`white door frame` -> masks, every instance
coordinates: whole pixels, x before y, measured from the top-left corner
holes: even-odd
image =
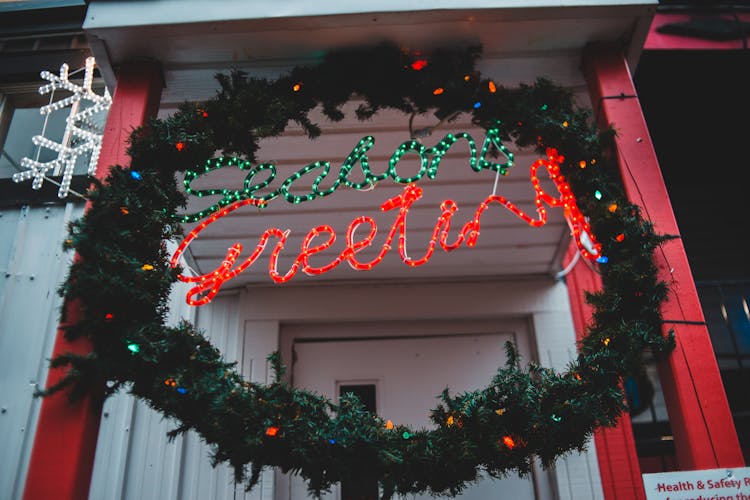
[[[286,365],[291,366],[291,341],[281,337],[280,332],[294,325],[322,323],[344,323],[398,321],[424,321],[508,319],[525,319],[529,324],[530,356],[523,361],[537,361],[543,366],[562,370],[576,355],[575,333],[565,284],[548,278],[521,280],[489,280],[353,283],[326,283],[292,286],[255,286],[242,291],[241,309],[245,338],[258,339],[259,344],[278,348]],[[548,474],[550,482],[540,482],[539,499],[602,499],[603,495],[595,450],[592,443],[585,453],[568,455]],[[266,352],[253,353],[260,361]],[[262,498],[274,498],[263,493]]]

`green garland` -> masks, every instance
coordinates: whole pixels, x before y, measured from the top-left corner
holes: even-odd
[[[68,376],[48,393],[72,386],[74,395],[97,390],[107,381],[107,396],[123,386],[164,415],[180,422],[171,437],[192,429],[214,448],[214,462],[230,462],[239,481],[249,475],[248,488],[256,483],[263,468],[271,466],[301,474],[315,495],[342,481],[378,480],[384,496],[422,492],[457,494],[483,471],[496,478],[511,471],[528,472],[535,456],[547,467],[563,454],[582,449],[595,427],[614,425],[625,406],[619,384],[623,376],[642,373],[643,350],[661,353],[672,348],[673,338],[663,335],[660,308],[667,286],[657,280],[652,254],[663,239],[624,196],[615,165],[604,153],[613,133],[598,134],[586,110],[575,107],[571,93],[545,80],[515,88],[495,87],[475,69],[479,48],[434,51],[424,61],[391,45],[331,52],[315,66],[294,68],[289,75],[273,80],[252,78],[240,72],[218,77],[222,88],[215,98],[199,105],[185,104],[171,118],[152,121],[131,135],[132,168],[114,166],[106,180],[90,189],[91,207],[84,218],[72,224],[67,246],[80,254],[60,292],[81,304],[85,318],[66,331],[69,338],[88,337],[95,347],[89,356],[65,355],[53,359],[53,366],[68,366]],[[188,323],[166,327],[167,300],[179,270],[170,268],[164,241],[180,236],[178,209],[186,201],[176,185],[175,173],[200,168],[218,149],[254,162],[259,139],[282,134],[290,119],[300,124],[311,138],[321,132],[308,118],[308,112],[318,105],[332,121],[344,118],[340,108],[354,93],[365,100],[356,113],[363,120],[388,107],[408,114],[433,111],[437,118],[452,118],[456,112],[470,113],[474,123],[486,129],[502,117],[501,136],[522,146],[555,147],[567,158],[561,168],[610,261],[601,267],[604,290],[586,296],[596,310],[575,362],[562,374],[534,365],[523,368],[515,351],[508,346],[508,362],[484,388],[451,397],[446,390],[431,416],[435,429],[421,430],[387,426],[383,420],[367,412],[354,397],[343,397],[338,405],[319,396],[284,384],[278,356],[272,356],[277,381],[267,385],[246,382],[201,333]]]

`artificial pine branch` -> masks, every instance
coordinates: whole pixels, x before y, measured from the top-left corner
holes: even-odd
[[[123,385],[157,411],[179,422],[170,437],[195,429],[214,450],[214,461],[231,463],[238,479],[248,478],[248,489],[257,483],[265,466],[300,474],[316,496],[342,480],[358,478],[366,470],[379,481],[385,498],[412,493],[457,494],[483,471],[496,478],[514,471],[528,473],[536,456],[548,467],[559,456],[581,448],[596,427],[613,425],[626,406],[619,385],[623,377],[641,372],[643,351],[669,352],[674,339],[663,334],[659,309],[666,296],[666,285],[657,279],[652,252],[664,240],[626,199],[614,163],[606,153],[614,132],[598,132],[587,111],[576,107],[571,92],[544,79],[514,88],[504,88],[483,77],[475,67],[480,49],[443,49],[421,55],[385,43],[373,48],[357,48],[329,53],[319,65],[295,68],[275,81],[250,77],[240,71],[218,77],[221,88],[216,98],[200,104],[185,104],[169,118],[154,119],[131,134],[129,149],[133,168],[113,167],[104,183],[96,183],[90,194],[92,206],[83,219],[71,225],[66,248],[74,248],[82,258],[72,266],[61,292],[81,303],[86,317],[68,331],[70,336],[85,336],[93,341],[95,351],[90,357],[60,356],[52,364],[73,367],[53,391],[68,387],[90,391],[90,381],[111,381],[114,388]],[[163,241],[180,235],[178,210],[186,199],[175,183],[175,173],[201,170],[217,149],[255,163],[259,139],[283,134],[290,120],[299,123],[311,138],[321,131],[307,116],[318,105],[331,120],[343,119],[342,105],[355,94],[364,101],[356,115],[363,120],[386,108],[410,114],[431,111],[440,120],[471,112],[473,123],[486,128],[499,126],[501,138],[540,150],[554,146],[566,156],[561,168],[611,263],[600,268],[605,289],[587,296],[595,311],[576,359],[562,374],[535,366],[524,366],[511,344],[506,347],[508,360],[486,387],[453,396],[445,389],[431,415],[434,428],[417,430],[391,425],[365,411],[355,398],[343,398],[338,405],[315,394],[285,385],[278,353],[271,358],[276,380],[267,385],[244,381],[232,363],[226,363],[205,336],[188,323],[165,327],[169,291],[180,270],[170,268]],[[595,190],[605,194],[616,210],[592,197]]]

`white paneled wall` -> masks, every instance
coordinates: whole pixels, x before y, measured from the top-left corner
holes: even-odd
[[[0,451],[0,498],[14,500],[21,499],[41,401],[33,396],[38,385],[44,386],[48,364],[54,342],[62,300],[56,290],[64,279],[73,253],[62,251],[62,243],[67,233],[67,223],[81,215],[84,205],[69,203],[65,205],[56,205],[0,209]]]
[[[560,371],[564,370],[569,362],[573,361],[577,354],[575,343],[575,333],[566,292],[564,286],[558,286],[555,291],[558,295],[557,304],[564,306],[532,315],[539,358],[539,362],[544,366]],[[573,453],[557,460],[554,472],[558,500],[599,500],[604,498],[595,447],[592,439],[590,439],[585,453]]]
[[[120,392],[105,402],[89,499],[94,500],[171,500],[240,500],[261,499],[268,485],[260,484],[250,493],[245,493],[243,484],[235,484],[232,469],[225,465],[211,466],[209,448],[193,431],[168,443],[166,433],[177,426],[125,392]],[[198,327],[207,332],[215,346],[222,350],[227,361],[239,361],[239,367],[246,378],[258,379],[254,371],[259,370],[264,380],[267,370],[264,366],[265,357],[276,348],[276,326],[266,347],[257,345],[263,336],[244,336],[245,325],[240,323],[239,295],[225,295],[218,297],[208,305],[195,309],[188,308],[184,301],[185,288],[178,286],[173,295],[171,320],[194,319]],[[260,346],[264,351],[257,357]],[[272,480],[264,481],[272,486]]]
[[[192,310],[197,325],[208,332],[216,346],[223,350],[227,360],[237,360],[245,378],[266,383],[270,377],[266,356],[277,348],[286,353],[288,340],[280,342],[280,325],[295,325],[299,328],[320,322],[335,322],[405,320],[412,321],[444,319],[459,321],[463,319],[526,318],[533,330],[536,357],[544,365],[561,369],[575,354],[575,337],[564,284],[542,280],[525,282],[491,282],[364,286],[350,285],[307,287],[274,287],[254,289],[242,294],[219,295],[210,305]],[[234,485],[232,471],[226,466],[211,467],[208,448],[193,432],[168,443],[165,434],[176,426],[126,394],[118,394],[105,404],[90,495],[91,500],[119,499],[274,500],[274,490],[274,471],[266,471],[252,492],[246,493],[243,485]],[[554,471],[536,474],[536,498],[585,499],[595,500],[603,498],[594,447],[590,446],[586,453],[570,455],[558,461]],[[173,321],[190,314],[183,301],[184,289],[177,289],[173,305]]]
[[[439,321],[447,323],[497,320],[499,325],[513,318],[528,321],[533,329],[532,345],[537,349],[531,356],[544,366],[562,369],[576,354],[575,333],[565,284],[547,279],[510,281],[464,281],[325,285],[297,287],[274,286],[250,289],[241,305],[241,314],[255,323],[277,322],[283,326],[280,342],[280,349],[288,365],[292,364],[294,335],[289,334],[291,325],[295,331],[316,331],[319,324],[338,324],[351,329],[350,336],[357,336],[357,325],[361,323],[383,323]],[[595,448],[592,442],[585,453],[572,453],[557,461],[554,470],[544,473],[537,469],[535,498],[542,500],[552,499],[600,500],[603,496]],[[280,474],[276,499],[289,498],[287,484]]]

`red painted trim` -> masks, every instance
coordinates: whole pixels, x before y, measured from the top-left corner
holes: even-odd
[[[600,429],[594,435],[594,439],[605,500],[646,500],[629,415],[623,414],[616,428]],[[574,325],[579,341],[591,318],[593,309],[585,300],[584,291],[595,292],[602,287],[600,277],[580,262],[566,277],[571,310]],[[578,250],[575,242],[571,242],[565,257],[565,265],[572,260]]]
[[[43,399],[28,471],[24,493],[24,500],[83,500],[87,498],[93,466],[101,411],[101,394],[91,394],[74,403],[70,403],[65,390],[54,395]],[[145,123],[147,117],[156,113],[161,93],[162,81],[160,70],[154,63],[125,65],[118,76],[118,84],[107,120],[97,176],[101,180],[107,175],[109,165],[127,163],[125,140],[133,128]],[[86,338],[70,342],[63,336],[66,324],[60,323],[53,351],[53,356],[69,352],[85,354],[91,351],[92,345]],[[82,314],[81,308],[74,300],[65,304],[67,324],[74,324]],[[65,375],[65,369],[50,369],[45,387],[53,385]]]
[[[699,325],[665,325],[665,329],[674,328],[677,342],[675,351],[658,365],[675,442],[678,464],[681,469],[699,469],[719,467],[742,467],[744,462],[707,328]],[[617,131],[616,152],[626,194],[631,201],[642,207],[644,215],[653,222],[658,233],[680,235],[638,98],[632,97],[602,99],[611,96],[632,96],[636,94],[627,63],[617,49],[598,48],[587,51],[584,66],[595,112],[603,123],[613,123]],[[680,239],[674,239],[662,246],[655,258],[661,277],[670,284],[670,297],[661,310],[664,318],[680,321],[705,321],[683,245]]]
[[[709,15],[705,14],[685,13],[657,13],[653,19],[644,46],[644,50],[743,50],[743,39],[724,41],[718,41],[678,35],[660,33],[657,28],[669,24],[685,22],[695,18],[723,17],[732,21],[737,21],[731,13]],[[750,22],[750,13],[737,13],[737,19],[746,22]],[[748,32],[746,39],[750,36]]]
[[[117,164],[122,165],[130,165],[130,158],[126,155],[127,141],[133,129],[146,123],[148,117],[155,116],[158,110],[163,84],[160,66],[155,63],[142,62],[129,64],[119,72],[117,87],[112,106],[109,112],[102,144],[97,177],[102,178],[107,175],[109,166]]]

